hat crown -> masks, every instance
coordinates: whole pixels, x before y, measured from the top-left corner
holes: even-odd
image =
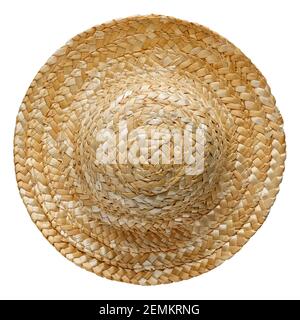
[[[216,100],[206,86],[198,84],[194,90],[182,87],[181,81],[176,83],[167,76],[157,73],[156,82],[147,85],[148,77],[130,79],[132,83],[127,79],[118,78],[119,86],[123,80],[127,82],[127,88],[115,95],[111,95],[108,101],[99,103],[100,87],[87,97],[85,102],[87,111],[81,114],[79,134],[76,147],[84,185],[97,202],[97,209],[105,220],[118,225],[129,225],[133,223],[137,226],[145,226],[147,221],[148,227],[162,228],[162,216],[173,223],[187,217],[192,221],[199,218],[199,211],[203,215],[209,212],[215,203],[219,177],[224,169],[227,146],[225,125],[226,127],[230,118],[217,104]],[[193,215],[193,207],[197,207],[197,214]]]

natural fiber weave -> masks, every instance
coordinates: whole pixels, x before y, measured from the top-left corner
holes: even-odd
[[[224,38],[202,26],[168,17],[158,16],[142,16],[115,21],[92,28],[76,36],[54,54],[37,74],[26,94],[17,117],[14,146],[16,175],[20,193],[33,221],[52,245],[70,260],[87,270],[110,279],[138,284],[149,285],[178,281],[199,275],[217,266],[238,251],[263,223],[275,199],[284,169],[285,141],[281,118],[272,95],[264,77],[244,54]],[[128,164],[98,165],[97,160],[97,132],[102,128],[111,128],[119,135],[116,123],[128,119],[130,130],[142,125],[146,127],[181,126],[188,120],[206,125],[205,166],[202,175],[184,175],[183,164],[133,166]]]

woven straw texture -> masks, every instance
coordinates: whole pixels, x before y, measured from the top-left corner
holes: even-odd
[[[33,221],[52,245],[67,258],[85,269],[110,279],[143,285],[151,285],[184,280],[211,270],[236,253],[263,223],[275,199],[283,175],[285,155],[285,139],[282,120],[265,78],[242,52],[224,38],[202,26],[173,18],[150,15],[123,19],[94,27],[76,36],[54,54],[39,71],[29,87],[17,117],[14,145],[16,177],[21,196]],[[129,130],[142,126],[146,128],[181,127],[188,121],[206,126],[205,160],[203,173],[196,175],[186,175],[182,164],[148,165],[113,164],[101,165],[97,162],[97,132],[104,128],[111,128],[119,135],[117,124],[121,119],[129,122]]]

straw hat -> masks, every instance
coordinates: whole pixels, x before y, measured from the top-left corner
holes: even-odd
[[[202,26],[173,18],[153,15],[127,18],[94,27],[76,36],[54,54],[38,72],[26,94],[17,117],[14,145],[16,175],[20,193],[33,221],[50,243],[67,258],[85,269],[107,278],[136,284],[151,285],[183,280],[199,275],[217,266],[237,252],[263,223],[275,199],[283,175],[285,155],[285,138],[280,114],[264,77],[243,53],[224,38]],[[201,172],[188,174],[189,163],[176,162],[174,157],[167,163],[152,163],[144,155],[143,162],[102,161],[105,153],[100,132],[108,129],[118,137],[122,155],[133,156],[137,151],[137,145],[130,133],[141,127],[147,134],[150,129],[183,129],[188,122],[204,128],[202,149],[193,148],[197,155],[202,152],[204,161]],[[159,138],[152,148],[160,157],[171,148],[171,156],[175,155],[173,138],[168,149],[163,149],[166,140]],[[127,123],[126,136],[119,125],[123,120]],[[195,132],[191,129],[190,138],[195,143]],[[105,147],[111,147],[113,142],[107,139]],[[147,135],[143,141],[150,141]]]

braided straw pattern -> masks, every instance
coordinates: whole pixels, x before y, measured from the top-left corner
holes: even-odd
[[[20,193],[33,221],[52,245],[70,260],[87,270],[110,279],[144,285],[151,285],[183,280],[203,273],[217,266],[238,251],[263,223],[276,196],[284,169],[285,151],[285,139],[282,120],[265,79],[247,57],[230,42],[202,26],[168,17],[158,16],[142,16],[120,20],[94,27],[76,36],[54,54],[36,75],[24,99],[17,117],[14,146],[16,175]],[[136,165],[114,163],[101,166],[97,159],[97,131],[110,127],[118,136],[123,135],[116,124],[125,119],[129,125],[129,131],[142,126],[147,132],[151,128],[182,128],[187,121],[206,126],[205,160],[203,173],[196,175],[186,175],[183,164],[152,165],[148,163]],[[129,139],[127,148],[134,147],[134,141]]]

